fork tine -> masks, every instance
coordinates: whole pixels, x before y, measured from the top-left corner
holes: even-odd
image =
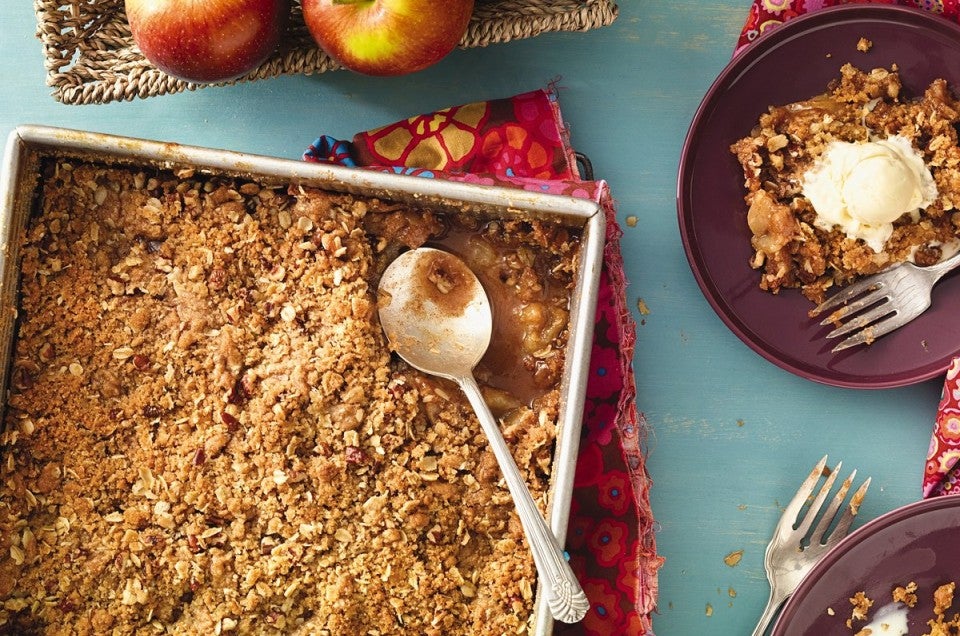
[[[821,477],[827,461],[828,455],[822,457],[802,483],[800,487],[792,499],[787,505],[778,523],[776,533],[784,535],[793,533],[793,526],[797,519],[801,509]]]
[[[841,305],[866,292],[872,292],[882,288],[884,284],[884,280],[877,274],[854,283],[842,289],[826,300],[811,311],[811,315],[815,316]]]
[[[835,542],[840,540],[847,534],[855,516],[858,514],[860,506],[871,482],[871,478],[867,478],[854,494],[839,520],[833,532],[827,542]]]
[[[854,346],[869,343],[882,336],[898,328],[910,320],[910,314],[905,314],[895,313],[880,321],[866,327],[862,330],[837,344],[831,351],[835,353]],[[827,337],[836,337],[832,331]]]
[[[815,498],[811,503],[803,519],[798,525],[796,530],[798,535],[802,537],[806,535],[813,522],[816,518],[822,507],[824,502],[830,491],[842,466],[842,462],[839,462],[827,477],[820,489]]]
[[[810,537],[811,543],[815,541],[824,544],[828,529],[834,520],[840,507],[843,503],[857,473],[854,469],[849,476],[843,481],[836,494],[823,514],[818,524],[811,533]]]
[[[886,286],[880,285],[873,290],[854,301],[840,307],[834,310],[819,323],[822,325],[837,324],[844,318],[852,315],[863,309],[868,307],[873,304],[889,297]]]
[[[868,311],[853,317],[851,320],[827,334],[825,338],[837,338],[851,333],[854,331],[867,327],[878,320],[897,310],[889,303],[884,303]]]

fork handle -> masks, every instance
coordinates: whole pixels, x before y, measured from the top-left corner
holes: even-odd
[[[771,588],[767,604],[763,611],[753,632],[751,636],[763,636],[768,626],[789,594],[781,592],[777,589]]]

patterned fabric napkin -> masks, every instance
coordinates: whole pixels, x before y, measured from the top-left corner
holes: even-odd
[[[766,30],[797,16],[823,8],[846,4],[887,4],[914,7],[935,12],[951,19],[960,21],[960,0],[753,0],[750,9],[749,14],[736,46],[736,52],[740,52]]]
[[[574,626],[557,625],[556,634],[585,634],[591,636],[651,635],[651,617],[657,597],[657,572],[663,560],[657,556],[648,495],[650,484],[642,448],[647,424],[636,408],[632,358],[636,328],[626,302],[626,283],[619,243],[621,236],[608,186],[604,181],[583,180],[561,116],[555,89],[549,88],[507,98],[455,106],[356,134],[350,142],[323,135],[304,153],[304,159],[428,177],[526,189],[591,199],[601,204],[607,216],[607,235],[581,440],[566,547],[573,566],[592,604],[583,622]]]
[[[922,494],[924,498],[945,494],[960,494],[960,357],[952,362],[946,376],[922,479]],[[960,22],[960,0],[753,0],[749,14],[736,46],[735,55],[745,48],[766,30],[799,15],[822,8],[843,4],[868,3],[901,5],[934,12],[946,18]]]
[[[948,370],[936,418],[922,481],[922,493],[924,498],[940,495],[953,494],[960,494],[960,358],[955,358]]]

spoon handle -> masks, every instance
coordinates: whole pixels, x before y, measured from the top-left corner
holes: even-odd
[[[538,573],[545,586],[549,607],[554,618],[565,623],[580,622],[589,608],[589,602],[575,575],[564,557],[562,549],[540,513],[504,439],[497,423],[485,401],[474,378],[469,374],[457,379],[477,415],[500,467],[516,507],[531,550]]]

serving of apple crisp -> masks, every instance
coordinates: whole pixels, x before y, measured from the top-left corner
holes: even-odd
[[[578,253],[578,236],[548,221],[486,221],[358,196],[197,173],[51,158],[44,166],[33,215],[22,244],[19,318],[0,456],[0,632],[24,634],[353,634],[496,635],[528,632],[537,578],[513,504],[474,416],[455,386],[414,371],[390,354],[377,319],[375,291],[379,273],[399,250],[433,241],[451,247],[479,273],[505,314],[499,322],[502,342],[479,367],[477,374],[536,501],[545,509],[552,467],[570,296]]]
[[[960,243],[960,151],[956,126],[960,118],[960,105],[944,79],[934,80],[919,97],[905,96],[897,67],[866,72],[846,63],[825,93],[797,102],[769,107],[751,133],[730,146],[744,172],[748,222],[754,254],[750,265],[761,272],[760,287],[775,294],[783,288],[799,288],[807,298],[819,303],[830,288],[906,260],[929,266],[955,251]]]

